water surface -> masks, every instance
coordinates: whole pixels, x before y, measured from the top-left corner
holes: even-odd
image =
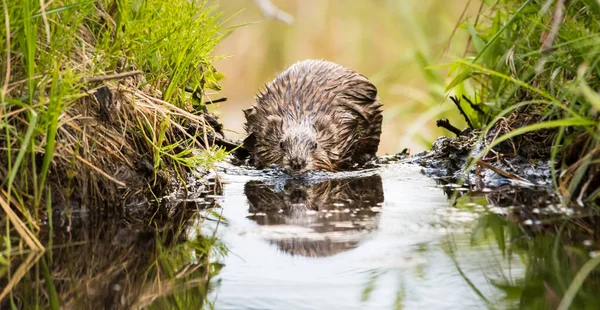
[[[416,309],[471,309],[486,308],[486,301],[481,294],[502,300],[501,292],[489,284],[484,271],[492,264],[498,274],[522,275],[522,265],[516,260],[508,267],[494,259],[502,253],[493,245],[470,247],[472,225],[482,210],[462,211],[450,207],[448,198],[435,182],[419,173],[421,168],[406,164],[395,164],[383,169],[355,174],[338,175],[320,181],[284,180],[227,174],[221,175],[224,186],[224,195],[219,202],[230,225],[220,228],[218,234],[231,253],[223,260],[225,267],[214,281],[218,284],[212,295],[217,309],[391,309],[395,308]],[[457,247],[463,248],[459,254],[460,267],[454,262],[458,258],[451,252]]]
[[[43,253],[15,252],[0,264],[0,308],[50,308],[53,304],[68,309],[199,309],[556,309],[583,264],[600,255],[597,228],[600,220],[591,209],[564,208],[547,189],[508,186],[492,189],[465,188],[424,177],[417,166],[394,163],[374,169],[336,174],[316,173],[304,179],[291,179],[272,169],[260,171],[224,165],[218,175],[222,182],[208,183],[192,178],[185,188],[145,207],[128,206],[120,215],[110,208],[89,212],[82,210],[56,213],[52,221],[41,222],[39,236],[47,250]],[[571,309],[600,309],[600,274],[593,270],[575,293]]]

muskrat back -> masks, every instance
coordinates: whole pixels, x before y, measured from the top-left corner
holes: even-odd
[[[375,156],[379,145],[382,121],[381,104],[378,99],[376,87],[364,76],[352,70],[332,62],[316,60],[306,60],[293,65],[281,73],[260,92],[253,107],[244,111],[246,119],[245,129],[248,135],[244,142],[251,155],[251,162],[260,168],[275,164],[282,166],[289,173],[299,173],[309,170],[322,170],[333,171],[346,169],[363,164]]]

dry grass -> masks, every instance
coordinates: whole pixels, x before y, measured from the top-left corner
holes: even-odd
[[[223,35],[218,14],[202,1],[125,0],[75,1],[2,0],[0,15],[2,19],[0,59],[0,217],[7,219],[1,222],[0,268],[5,268],[12,277],[0,294],[2,299],[28,268],[32,266],[44,249],[38,238],[41,221],[48,229],[53,230],[53,213],[62,212],[68,216],[73,209],[107,210],[119,214],[127,207],[145,208],[150,199],[185,181],[189,173],[206,170],[226,155],[225,151],[214,146],[211,139],[219,134],[210,126],[216,122],[204,112],[208,89],[218,90],[221,76],[211,65],[213,48]],[[10,270],[20,262],[19,254],[32,251],[34,259],[25,261],[25,269]],[[57,302],[48,289],[50,304]],[[50,289],[52,281],[49,275],[47,283]]]
[[[1,130],[5,133],[0,138],[0,179],[6,201],[15,202],[24,214],[29,213],[22,206],[27,206],[33,217],[39,218],[46,203],[61,207],[108,205],[153,190],[158,194],[177,177],[181,180],[188,169],[209,165],[225,154],[212,147],[205,134],[213,129],[205,123],[204,116],[194,108],[204,104],[204,87],[217,87],[218,74],[211,67],[209,54],[220,36],[214,15],[201,3],[178,2],[170,6],[152,0],[141,5],[133,2],[101,1],[94,4],[85,2],[67,3],[60,1],[49,3],[28,0],[4,2],[3,12],[6,30],[3,34],[6,44],[2,57],[5,61],[2,93]],[[195,102],[186,87],[200,93],[201,102]],[[169,28],[151,28],[156,25],[176,18]],[[204,28],[184,28],[202,24]],[[161,18],[151,17],[159,11]]]

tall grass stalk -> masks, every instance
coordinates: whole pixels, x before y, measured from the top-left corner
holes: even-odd
[[[47,131],[46,144],[39,180],[38,191],[36,194],[36,198],[35,202],[36,208],[40,204],[43,194],[43,190],[50,165],[54,155],[56,134],[58,129],[58,122],[62,109],[62,95],[58,86],[59,72],[60,65],[57,62],[54,72],[51,85],[50,96],[47,113],[50,120]]]

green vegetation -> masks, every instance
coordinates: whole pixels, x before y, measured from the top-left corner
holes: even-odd
[[[203,1],[122,0],[72,1],[3,0],[1,4],[0,57],[0,212],[2,235],[0,239],[0,275],[9,274],[9,280],[0,292],[0,301],[24,272],[10,270],[18,254],[38,252],[44,248],[38,240],[39,222],[47,217],[49,230],[53,227],[52,211],[68,211],[79,208],[119,210],[131,198],[156,196],[184,181],[187,174],[197,168],[210,169],[215,161],[223,159],[227,152],[212,145],[214,118],[204,112],[208,89],[219,90],[220,76],[210,63],[216,59],[211,53],[224,34],[217,14]],[[22,266],[29,266],[40,257],[31,257]]]
[[[219,223],[221,217],[211,211],[197,212],[203,204],[147,210],[153,219],[146,222],[115,216],[70,219],[67,213],[74,208],[119,210],[129,199],[162,195],[196,168],[209,169],[227,153],[210,144],[216,131],[213,118],[205,112],[210,89],[218,92],[221,76],[213,67],[211,53],[224,34],[219,14],[203,1],[173,0],[0,0],[0,161],[0,306],[13,308],[106,306],[191,308],[207,304],[208,280],[221,268],[214,258],[227,252],[216,238],[203,235],[205,222]],[[419,68],[429,68],[441,53],[457,54],[440,46],[440,37],[426,41],[447,24],[445,17],[431,24],[430,18],[447,9],[432,1],[418,10],[403,2],[389,1],[374,5],[367,1],[354,5],[319,2],[321,22],[313,20],[315,10],[296,10],[312,17],[303,19],[328,31],[301,23],[297,28],[271,27],[274,35],[265,35],[269,51],[244,69],[259,82],[251,83],[245,73],[238,76],[253,90],[273,74],[259,68],[281,69],[315,48],[298,29],[312,29],[321,50],[310,56],[352,63],[352,58],[333,59],[335,55],[382,62],[366,72],[380,87],[385,103],[409,101],[416,104],[399,105],[387,111],[415,120],[407,129],[409,141],[431,120],[448,114],[448,105],[426,105],[443,101],[447,92],[464,99],[461,106],[473,129],[480,130],[484,151],[475,156],[498,159],[518,155],[532,161],[552,160],[554,185],[566,204],[576,203],[590,211],[575,218],[553,214],[540,219],[544,224],[524,229],[520,223],[537,222],[539,218],[525,218],[517,211],[532,207],[523,204],[505,216],[486,212],[480,219],[471,240],[473,246],[493,244],[506,260],[521,259],[526,267],[520,277],[490,275],[492,286],[506,293],[502,300],[493,300],[469,281],[456,255],[458,246],[450,241],[443,245],[461,274],[488,307],[498,303],[529,308],[597,308],[599,258],[594,250],[598,243],[597,210],[600,200],[600,137],[599,133],[600,83],[600,3],[596,0],[482,0],[477,16],[465,20],[460,26],[470,37],[465,57],[448,66],[452,79],[447,83],[439,72],[425,69],[422,80],[408,83]],[[373,27],[355,27],[343,38],[336,29],[346,29],[348,11],[361,20],[368,14]],[[374,274],[362,297],[369,300],[378,275]],[[395,305],[402,307],[406,294],[401,286]],[[300,43],[282,52],[293,37]],[[396,53],[405,45],[417,46],[405,53]],[[106,291],[115,292],[113,301],[104,299]],[[404,27],[413,35],[402,41]],[[326,50],[326,40],[339,44]],[[60,209],[68,216],[50,216]],[[64,220],[67,224],[54,227],[55,220]],[[339,10],[337,21],[326,23]]]
[[[479,250],[483,253],[496,253],[490,261],[484,261],[481,269],[487,279],[488,286],[470,287],[490,309],[598,309],[600,302],[596,293],[600,288],[600,282],[597,276],[597,268],[600,261],[596,248],[597,242],[594,224],[584,219],[577,219],[572,222],[556,221],[556,214],[535,214],[532,221],[544,223],[540,225],[522,225],[524,218],[522,208],[527,208],[530,194],[525,191],[510,194],[513,203],[518,207],[504,215],[500,215],[484,211],[475,223],[469,242],[458,242],[449,236],[443,244],[444,249],[451,258],[467,283],[471,283],[468,275],[461,271],[472,267],[459,260],[459,256],[466,248]],[[502,192],[479,197],[464,196],[459,199],[458,208],[467,210],[469,205],[494,201],[492,196],[503,196]]]
[[[599,286],[597,274],[600,260],[597,256],[598,232],[598,207],[600,203],[600,92],[600,2],[590,0],[557,1],[533,0],[521,1],[502,0],[498,1],[482,1],[477,18],[465,20],[462,26],[470,35],[469,55],[451,65],[453,79],[446,88],[462,99],[461,108],[472,123],[472,128],[481,130],[480,139],[484,150],[475,155],[476,159],[487,157],[499,162],[505,157],[523,156],[531,163],[549,160],[553,163],[552,175],[560,200],[556,205],[550,205],[554,198],[535,200],[528,199],[532,194],[520,194],[519,189],[509,193],[515,200],[522,195],[522,202],[504,203],[515,207],[503,217],[491,213],[482,216],[471,241],[474,245],[485,243],[491,235],[508,263],[515,258],[522,260],[526,267],[523,274],[514,278],[510,275],[502,275],[501,280],[491,276],[491,285],[506,293],[505,298],[496,303],[477,291],[483,301],[491,307],[501,303],[517,308],[593,309],[598,307],[597,291]],[[571,213],[550,213],[543,216],[533,211],[557,206],[570,208]],[[455,246],[448,245],[448,252],[452,258]],[[460,262],[455,260],[458,270]],[[490,205],[498,205],[491,200]]]
[[[471,106],[463,102],[462,108],[477,128],[482,129],[484,137],[492,132],[495,136],[478,157],[483,157],[494,147],[507,140],[516,153],[530,159],[549,158],[556,163],[553,172],[556,188],[565,197],[580,204],[598,204],[600,196],[600,143],[598,112],[600,108],[600,39],[600,3],[592,0],[581,0],[569,1],[568,5],[562,0],[552,1],[532,0],[524,1],[504,0],[491,3],[484,1],[475,20],[466,20],[463,25],[470,35],[470,49],[475,53],[451,65],[454,77],[447,87],[460,97],[464,95],[477,104]],[[533,155],[525,145],[538,149]]]

